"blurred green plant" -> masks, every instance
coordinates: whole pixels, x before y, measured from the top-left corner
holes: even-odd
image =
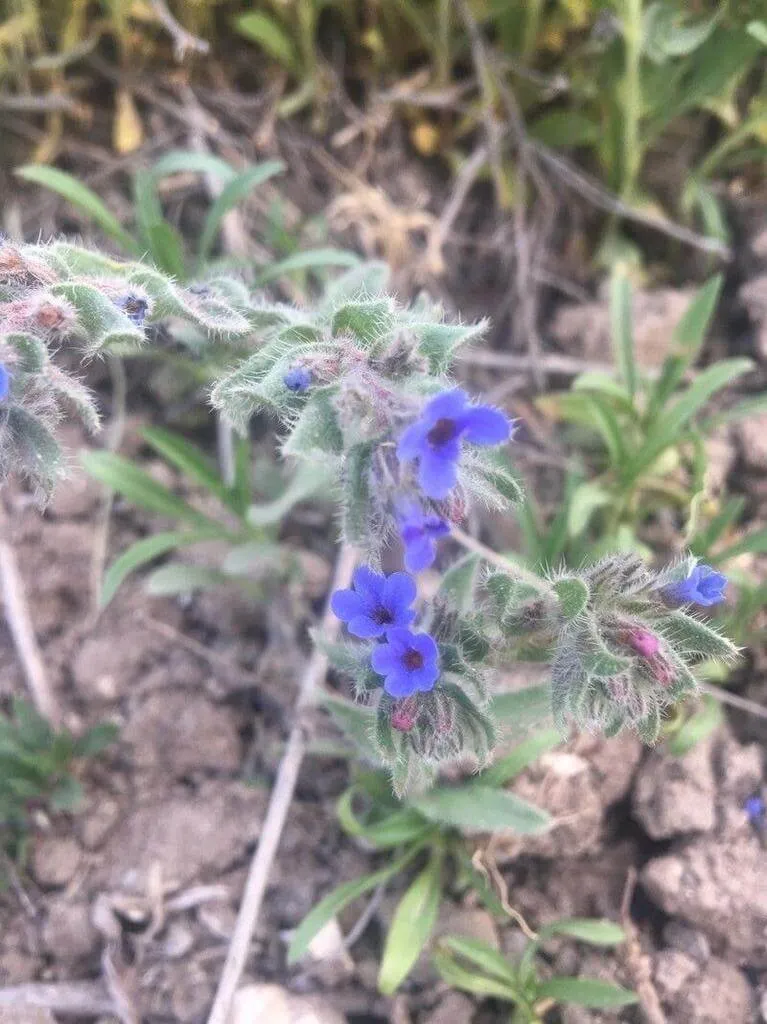
[[[509,1024],[542,1024],[550,1009],[561,1004],[570,1004],[594,1009],[615,1010],[638,1003],[637,996],[621,986],[598,979],[580,976],[541,978],[536,959],[545,942],[560,938],[568,938],[599,947],[614,947],[625,941],[626,936],[619,926],[609,921],[596,919],[564,919],[552,922],[539,930],[536,938],[529,940],[518,962],[510,962],[496,949],[482,941],[450,935],[440,941],[434,962],[442,978],[450,986],[484,998],[490,997],[514,1005]]]
[[[267,502],[254,503],[250,441],[242,438],[236,446],[234,481],[228,485],[204,450],[172,431],[156,427],[143,430],[144,440],[170,469],[180,474],[184,491],[197,490],[205,512],[162,484],[133,461],[106,451],[82,453],[81,459],[88,473],[137,507],[175,521],[173,529],[154,533],[131,544],[106,571],[101,592],[102,607],[111,601],[121,584],[130,574],[156,560],[198,544],[217,540],[223,547],[219,566],[213,567],[172,560],[155,569],[147,579],[149,594],[176,595],[236,582],[261,597],[265,581],[281,584],[301,570],[297,551],[278,541],[279,527],[285,516],[299,503],[326,494],[332,477],[323,465],[301,463],[287,479],[284,474],[260,473],[259,487],[273,480]]]
[[[574,427],[572,438],[590,465],[581,479],[576,472],[568,477],[563,504],[544,540],[543,529],[530,505],[524,514],[528,538],[537,562],[545,558],[550,566],[569,551],[570,558],[582,555],[586,544],[592,558],[607,550],[648,550],[641,540],[642,527],[664,507],[686,522],[692,514],[697,496],[705,495],[705,475],[708,462],[704,442],[716,429],[767,408],[767,397],[746,398],[717,414],[705,414],[706,404],[753,367],[748,358],[725,358],[694,374],[692,368],[700,352],[723,284],[720,275],[710,279],[697,293],[674,330],[669,352],[656,379],[645,374],[637,362],[633,336],[630,285],[624,274],[616,270],[611,281],[611,316],[617,375],[587,371],[576,378],[568,392],[547,395],[538,400],[539,408]]]
[[[419,864],[396,908],[382,953],[378,981],[379,991],[390,996],[402,985],[430,938],[443,902],[453,894],[472,888],[492,913],[504,916],[503,907],[487,879],[471,861],[471,845],[466,833],[512,831],[520,835],[540,833],[551,826],[549,815],[506,790],[505,786],[535,759],[563,741],[559,731],[545,727],[534,732],[507,755],[471,779],[451,785],[443,783],[418,796],[414,794],[401,801],[393,795],[390,774],[386,770],[354,767],[352,782],[337,804],[337,815],[344,831],[372,852],[388,854],[388,862],[372,872],[338,887],[319,902],[294,932],[289,951],[290,962],[300,960],[319,931],[344,908],[366,894],[390,884]],[[376,717],[369,710],[339,698],[326,697],[325,705],[350,742],[349,756],[380,764],[370,740]]]
[[[14,699],[10,715],[0,713],[0,835],[2,844],[9,856],[23,860],[26,839],[31,827],[31,815],[37,807],[51,811],[68,811],[76,808],[84,793],[77,777],[78,762],[99,754],[117,738],[117,727],[110,723],[101,723],[77,738],[66,729],[56,730],[26,700]]]

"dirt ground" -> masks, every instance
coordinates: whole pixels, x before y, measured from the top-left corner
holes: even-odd
[[[95,612],[95,573],[129,542],[164,524],[116,499],[110,517],[102,490],[84,475],[73,456],[72,473],[42,517],[19,487],[6,493],[9,522],[45,663],[70,728],[78,730],[108,718],[120,726],[120,741],[86,769],[86,804],[73,814],[37,815],[27,870],[0,894],[0,987],[58,982],[60,1020],[111,1022],[110,1000],[125,998],[147,1024],[203,1024],[227,949],[247,866],[258,838],[308,645],[306,631],[321,607],[333,550],[333,520],[284,524],[283,536],[313,555],[309,583],[256,604],[233,587],[185,599],[149,598],[138,578],[129,581],[102,615]],[[515,783],[516,791],[553,813],[558,825],[543,838],[502,837],[495,850],[514,906],[537,925],[561,916],[603,916],[626,923],[632,940],[616,954],[599,954],[565,942],[549,956],[545,970],[613,978],[641,993],[641,1007],[614,1015],[571,1009],[549,1013],[547,1023],[584,1024],[613,1021],[683,1024],[754,1024],[767,1018],[767,851],[743,812],[744,799],[763,790],[765,723],[744,713],[728,714],[728,725],[680,759],[642,746],[629,735],[606,741],[582,736],[542,758]],[[479,241],[494,215],[481,188],[449,231],[443,275],[425,259],[424,227],[438,220],[447,189],[439,173],[415,160],[400,161],[403,143],[393,122],[367,168],[330,146],[329,157],[288,130],[269,141],[291,165],[284,187],[291,217],[327,210],[334,238],[392,258],[402,294],[427,283],[466,319],[487,312],[495,319],[488,350],[510,358],[506,370],[467,363],[462,375],[527,422],[518,448],[520,464],[541,503],[556,502],[561,451],[556,432],[531,407],[530,359],[551,388],[564,382],[548,357],[567,356],[586,364],[610,361],[605,305],[596,282],[582,272],[566,230],[588,215],[576,208],[547,240],[550,275],[560,283],[536,290],[541,353],[524,347],[515,328],[514,272],[499,229],[485,246]],[[285,952],[288,934],[323,894],[371,868],[376,859],[341,833],[333,811],[348,774],[344,761],[310,756],[304,765],[244,978],[252,986],[249,1019],[278,1024],[499,1024],[509,1016],[501,1006],[448,992],[425,957],[394,1001],[376,994],[377,956],[396,893],[389,893],[351,950],[333,940],[319,958],[288,969]],[[735,259],[727,268],[726,298],[709,345],[711,358],[744,352],[767,362],[767,224],[744,202],[734,205]],[[767,492],[767,419],[763,417],[711,442],[711,457],[718,480],[747,496],[750,518],[763,522]],[[637,341],[643,363],[654,365],[702,265],[685,252],[687,280],[658,280],[636,299]],[[146,360],[129,364],[128,420],[120,451],[143,458],[150,472],[166,473],[141,446],[137,430],[146,420],[177,426],[187,410],[167,403],[156,371]],[[438,931],[479,936],[512,955],[519,949],[519,930],[458,899],[444,908]],[[6,206],[6,217],[29,236],[84,229],[56,200],[36,198]],[[125,209],[123,164],[95,156],[90,176],[118,213]],[[733,681],[734,692],[766,704],[764,650],[750,651]],[[0,623],[0,698],[26,690],[7,628]],[[158,116],[152,147],[157,151],[188,140],[183,120]],[[509,547],[519,540],[509,520],[487,519],[480,524],[491,543]],[[241,153],[252,157],[259,110],[247,108]],[[231,108],[211,110],[222,122],[222,152],[239,129]],[[103,366],[87,370],[111,415],[109,382]],[[255,239],[265,210],[255,202],[246,225]],[[66,435],[70,452],[93,444],[71,428]],[[194,204],[179,216],[186,231],[194,230]],[[12,1011],[13,1024],[37,1024],[39,1018]],[[359,185],[363,179],[385,187],[382,199]],[[347,932],[361,912],[356,906],[340,920]],[[519,685],[520,669],[511,667],[506,685]],[[82,142],[68,155],[83,166]]]

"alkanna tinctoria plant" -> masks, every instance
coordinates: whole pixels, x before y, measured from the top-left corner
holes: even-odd
[[[511,461],[514,425],[502,411],[471,399],[449,376],[456,349],[481,334],[484,325],[450,324],[425,296],[405,309],[386,294],[387,270],[371,263],[341,276],[312,310],[266,302],[233,277],[217,277],[182,287],[160,272],[139,263],[121,263],[67,244],[49,245],[0,247],[0,342],[3,473],[19,467],[43,494],[51,488],[63,464],[53,431],[61,400],[72,399],[90,426],[97,424],[93,401],[82,385],[53,364],[51,353],[78,344],[86,355],[123,351],[158,338],[158,324],[185,320],[213,340],[231,342],[231,364],[212,388],[212,404],[244,434],[253,414],[268,414],[281,424],[284,457],[322,461],[335,471],[343,537],[361,553],[351,587],[336,591],[330,604],[351,638],[335,644],[317,635],[338,672],[352,679],[358,698],[374,708],[372,741],[392,771],[396,791],[429,779],[442,760],[469,753],[484,762],[496,741],[489,700],[493,671],[519,658],[550,662],[555,722],[613,733],[630,726],[649,742],[658,736],[665,710],[698,688],[692,669],[698,659],[734,659],[736,648],[689,609],[721,601],[726,579],[692,557],[656,572],[635,556],[620,554],[548,577],[534,575],[487,552],[463,556],[447,568],[435,598],[419,605],[416,574],[441,562],[440,542],[459,527],[474,503],[505,509],[521,497]],[[404,570],[382,572],[384,553],[395,543],[403,550]]]

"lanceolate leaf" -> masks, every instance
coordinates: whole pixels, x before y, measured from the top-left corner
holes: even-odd
[[[442,852],[435,848],[432,852],[428,864],[414,880],[397,907],[384,948],[378,981],[379,990],[385,995],[392,995],[408,975],[429,938],[436,922],[442,890]]]
[[[545,831],[552,825],[549,815],[513,794],[484,784],[481,779],[477,782],[455,787],[438,787],[413,801],[414,806],[429,819],[444,824],[473,832],[511,830],[520,834],[533,834]]]

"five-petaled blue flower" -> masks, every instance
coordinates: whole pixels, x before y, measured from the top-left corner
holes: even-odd
[[[406,628],[397,627],[387,630],[386,642],[377,646],[372,652],[371,663],[375,672],[385,677],[384,688],[389,695],[396,698],[405,698],[418,691],[430,691],[439,677],[438,648],[436,642],[428,633],[417,634]]]
[[[149,306],[147,299],[139,295],[133,293],[129,293],[116,300],[116,304],[136,326],[143,326]]]
[[[0,401],[4,401],[9,396],[11,381],[11,374],[4,365],[0,364]]]
[[[689,602],[705,607],[711,606],[723,601],[728,580],[726,576],[707,565],[701,564],[694,567],[688,577],[680,582],[666,588],[665,593],[672,600],[685,603]]]
[[[414,501],[406,501],[397,509],[398,526],[404,549],[404,560],[406,568],[411,572],[418,572],[432,566],[436,556],[436,540],[450,533],[450,526],[443,518],[427,511]]]
[[[295,393],[303,393],[308,390],[312,382],[312,375],[309,369],[300,365],[296,365],[287,371],[283,378],[283,382],[286,388]]]
[[[457,466],[461,451],[461,440],[478,445],[496,445],[507,441],[511,435],[511,424],[505,413],[488,406],[472,406],[463,390],[456,389],[439,394],[428,402],[417,421],[407,428],[399,439],[397,454],[401,462],[418,461],[418,481],[426,496],[438,500],[445,498],[457,483]]]
[[[417,591],[415,582],[411,576],[403,572],[396,572],[388,576],[376,573],[368,567],[362,566],[355,571],[353,578],[353,589],[336,590],[331,599],[331,607],[336,616],[347,624],[348,631],[357,637],[372,638],[381,636],[393,627],[405,627],[415,619],[415,611],[410,608]]]

